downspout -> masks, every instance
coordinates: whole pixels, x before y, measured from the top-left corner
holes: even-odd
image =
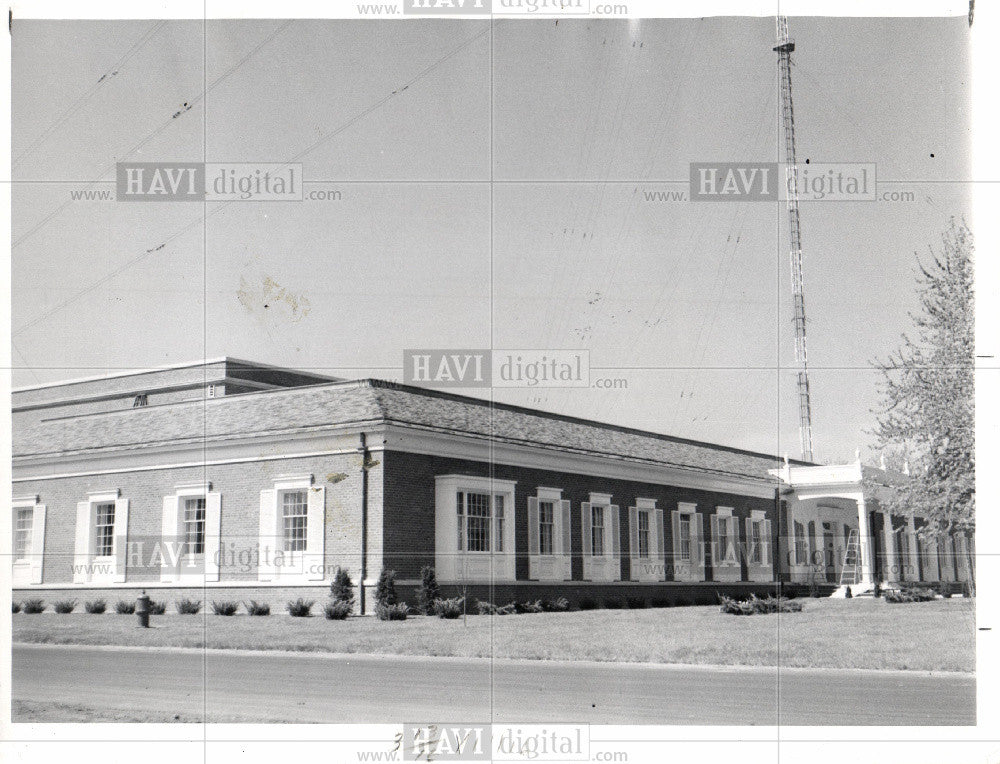
[[[367,443],[366,433],[360,432],[360,448],[362,459],[361,518],[361,552],[359,590],[360,612],[363,616],[366,612],[366,596],[365,582],[367,578],[368,518],[368,476],[369,454]]]

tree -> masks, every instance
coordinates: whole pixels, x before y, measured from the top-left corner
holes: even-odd
[[[376,603],[383,607],[389,607],[397,604],[397,596],[395,588],[395,582],[396,574],[394,570],[383,569],[377,582],[376,591]]]
[[[974,315],[973,236],[966,224],[953,221],[943,235],[941,248],[920,262],[917,283],[920,310],[910,314],[914,329],[914,336],[902,335],[900,348],[886,360],[873,363],[883,373],[880,388],[881,399],[874,433],[878,447],[909,466],[910,479],[897,482],[883,502],[889,512],[922,516],[929,522],[923,531],[929,536],[957,531],[972,532],[975,528]]]
[[[421,571],[421,576],[422,580],[419,597],[419,609],[425,615],[431,615],[434,611],[434,601],[441,598],[440,588],[437,581],[434,568],[430,566],[424,566]]]
[[[348,571],[339,566],[331,584],[331,597],[334,602],[341,602],[353,606],[355,601],[354,586]]]

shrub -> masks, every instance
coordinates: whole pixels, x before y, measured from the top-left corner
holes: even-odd
[[[338,567],[331,585],[331,598],[334,603],[345,603],[350,606],[353,606],[355,599],[353,582],[349,574],[345,569]]]
[[[517,613],[517,605],[514,601],[504,606],[496,607],[496,614],[501,616],[510,615]]]
[[[133,602],[122,600],[118,600],[115,605],[115,612],[118,614],[134,614],[135,610],[135,603]]]
[[[41,613],[46,609],[46,605],[42,599],[28,599],[23,602],[22,607],[24,613],[29,614],[36,614]]]
[[[560,597],[554,600],[547,599],[541,601],[542,610],[545,612],[564,612],[569,610],[569,601],[564,597]]]
[[[183,598],[175,603],[178,614],[189,614],[191,615],[199,613],[202,604],[201,601],[195,601],[187,598]]]
[[[150,615],[164,615],[166,611],[167,606],[167,602],[157,602],[151,600],[150,605]]]
[[[935,599],[935,593],[930,589],[922,587],[903,587],[898,590],[886,590],[884,597],[885,601],[892,604],[922,602],[929,601]]]
[[[588,597],[583,597],[579,602],[579,609],[585,611],[598,609],[598,604],[596,600],[592,598]]]
[[[294,617],[307,617],[311,616],[311,609],[315,602],[311,600],[305,600],[301,597],[295,601],[287,603],[286,608],[289,614]]]
[[[799,612],[803,609],[802,603],[789,600],[783,597],[774,597],[770,595],[764,598],[760,598],[751,593],[748,599],[742,601],[720,594],[721,612],[736,615],[744,615]]]
[[[537,600],[533,602],[529,601],[521,603],[515,603],[516,612],[520,614],[527,613],[538,613],[543,612],[543,609],[541,600]]]
[[[670,599],[662,598],[653,598],[650,604],[650,607],[655,608],[663,608],[672,607],[673,603]]]
[[[375,598],[378,605],[387,606],[393,606],[397,604],[398,600],[395,588],[395,582],[396,574],[394,570],[383,569],[378,579]]]
[[[353,611],[353,605],[349,602],[336,600],[324,606],[324,614],[327,619],[332,620],[345,620]]]
[[[463,615],[465,598],[441,599],[435,599],[432,606],[434,614],[443,619],[457,619]]]
[[[430,566],[424,566],[421,570],[421,584],[419,594],[418,607],[421,613],[425,615],[430,615],[435,612],[435,602],[441,599],[441,595],[440,588],[436,580],[436,576],[434,568]]]
[[[72,613],[76,605],[76,600],[61,600],[55,602],[53,606],[56,613],[63,614]]]
[[[22,607],[21,603],[17,602],[12,602],[12,613],[17,613],[21,612]]]
[[[266,616],[270,615],[270,605],[266,603],[259,603],[256,601],[252,600],[248,603],[244,603],[245,608],[250,616]]]
[[[616,610],[617,609],[622,609],[624,604],[621,600],[615,599],[608,599],[603,601],[603,608]]]
[[[646,599],[639,597],[626,597],[626,607],[629,609],[644,609],[648,608],[648,602]]]
[[[225,601],[217,602],[213,601],[211,605],[213,613],[220,616],[232,616],[236,614],[240,603],[233,601]]]
[[[384,621],[406,620],[409,610],[406,602],[390,605],[376,604],[375,611],[377,618]]]
[[[490,602],[482,600],[478,600],[476,605],[478,614],[481,615],[492,615],[496,614],[497,608],[495,605]]]
[[[101,599],[97,599],[97,600],[85,602],[85,612],[92,614],[103,614],[106,610],[107,604],[105,600]]]

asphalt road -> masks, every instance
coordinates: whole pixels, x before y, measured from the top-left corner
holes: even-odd
[[[187,719],[340,723],[493,722],[774,725],[975,725],[975,680],[972,676],[891,672],[823,671],[705,668],[644,665],[382,656],[336,656],[320,654],[263,653],[14,645],[12,695],[17,700],[139,711],[170,721],[176,713]]]

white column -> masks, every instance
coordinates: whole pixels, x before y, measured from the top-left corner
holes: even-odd
[[[863,497],[863,493],[859,492],[856,497],[859,521],[859,552],[861,567],[860,585],[873,585],[873,569],[871,555],[869,528],[865,501]]]

